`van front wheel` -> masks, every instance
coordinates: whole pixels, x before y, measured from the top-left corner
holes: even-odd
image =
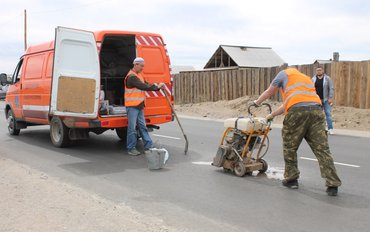
[[[57,147],[65,147],[71,145],[72,142],[69,137],[69,128],[65,126],[61,119],[58,117],[53,117],[50,124],[50,135],[52,143]]]
[[[20,131],[20,129],[17,129],[16,126],[16,120],[13,113],[11,109],[10,109],[7,114],[7,118],[8,130],[10,135],[19,135]]]

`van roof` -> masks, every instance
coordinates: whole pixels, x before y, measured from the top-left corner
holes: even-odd
[[[160,35],[155,33],[141,32],[127,31],[109,30],[105,30],[101,31],[98,31],[94,32],[95,37],[97,42],[102,42],[104,38],[104,36],[109,35],[134,35],[151,36],[156,36],[160,37]]]
[[[109,35],[137,35],[150,36],[154,36],[161,37],[160,35],[155,33],[141,32],[128,31],[112,30],[104,30],[100,31],[97,31],[93,32],[96,40],[98,42],[102,42],[104,38],[104,36]],[[44,51],[54,49],[54,40],[48,42],[35,45],[28,47],[24,55],[27,55]]]

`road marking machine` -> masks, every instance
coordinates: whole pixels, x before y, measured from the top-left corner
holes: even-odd
[[[271,130],[271,121],[267,121],[266,118],[256,117],[251,112],[251,107],[255,107],[252,105],[248,107],[248,116],[246,117],[231,118],[224,121],[225,130],[222,137],[216,156],[214,157],[212,165],[216,167],[222,167],[226,171],[231,171],[237,176],[241,177],[247,174],[251,175],[253,171],[258,171],[262,173],[266,172],[268,168],[268,164],[263,158],[267,153],[269,145],[269,141],[268,134]],[[271,106],[266,103],[262,105],[268,107],[269,112],[272,112]]]

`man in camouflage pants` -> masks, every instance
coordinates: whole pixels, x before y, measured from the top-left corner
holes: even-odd
[[[283,147],[285,166],[283,185],[289,188],[298,189],[298,183],[299,173],[297,162],[297,151],[304,137],[317,158],[320,167],[321,175],[326,180],[327,192],[329,196],[336,196],[341,182],[336,172],[333,159],[330,152],[327,134],[325,128],[325,116],[321,107],[321,101],[317,94],[310,78],[297,70],[293,68],[289,68],[279,73],[272,82],[270,86],[254,103],[255,106],[259,106],[265,100],[273,95],[281,88],[283,97],[283,105],[266,117],[270,121],[275,116],[285,113],[282,132],[283,142]]]

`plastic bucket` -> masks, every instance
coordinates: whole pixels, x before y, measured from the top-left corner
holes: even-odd
[[[145,156],[146,156],[148,168],[151,170],[156,170],[160,169],[164,166],[165,162],[166,150],[158,149],[153,149],[146,151]]]

